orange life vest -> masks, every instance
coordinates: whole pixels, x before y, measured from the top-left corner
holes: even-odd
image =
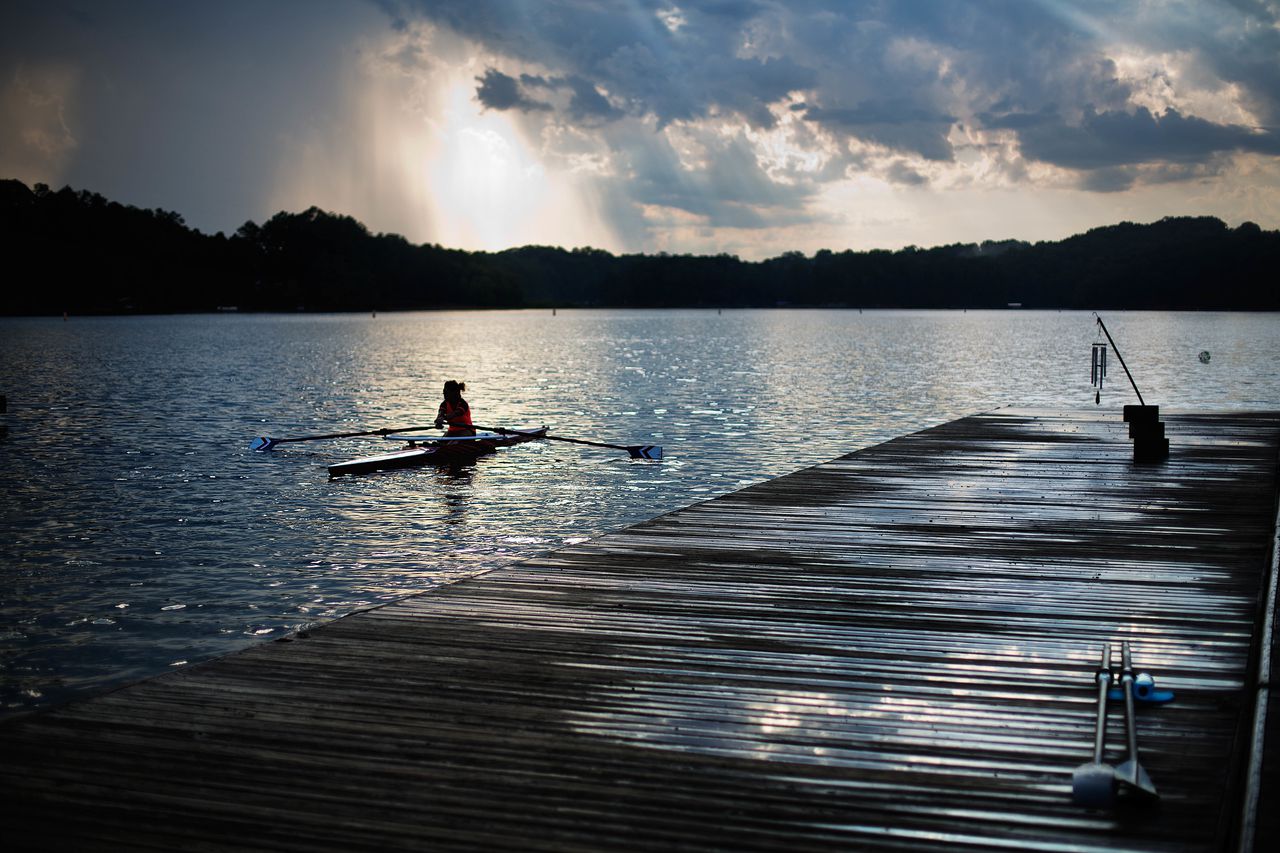
[[[442,404],[443,418],[450,423],[445,435],[474,435],[469,407],[463,400],[456,405],[446,399]]]

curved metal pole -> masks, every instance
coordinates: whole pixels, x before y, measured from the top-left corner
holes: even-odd
[[[1129,380],[1141,405],[1145,406],[1145,403],[1128,368],[1113,339],[1109,333],[1099,315],[1094,312],[1093,316],[1109,341]]]

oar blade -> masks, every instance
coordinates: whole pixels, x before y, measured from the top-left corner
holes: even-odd
[[[277,440],[267,437],[255,437],[251,442],[249,448],[252,451],[270,451],[274,446]]]
[[[662,460],[663,456],[663,450],[661,446],[632,446],[627,448],[630,457],[634,459],[644,459],[658,461]]]
[[[1079,805],[1091,808],[1109,808],[1114,804],[1116,797],[1116,771],[1106,763],[1092,762],[1078,766],[1073,772],[1072,791],[1073,801]]]
[[[1135,759],[1130,759],[1117,766],[1114,771],[1115,779],[1126,786],[1131,790],[1149,797],[1159,798],[1159,794],[1145,769]]]

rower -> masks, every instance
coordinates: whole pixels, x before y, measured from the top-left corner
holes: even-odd
[[[462,394],[465,390],[465,383],[449,380],[444,383],[443,390],[444,399],[440,405],[435,423],[436,428],[441,428],[443,424],[448,423],[447,436],[468,436],[477,434],[472,424],[470,409]]]

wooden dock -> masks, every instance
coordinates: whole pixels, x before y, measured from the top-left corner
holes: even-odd
[[[999,410],[923,431],[476,578],[345,618],[308,633],[0,725],[0,795],[4,849],[252,850],[808,850],[812,849],[1211,850],[1237,845],[1249,781],[1259,626],[1274,562],[1280,412],[1164,416],[1173,450],[1164,464],[1135,465],[1123,422],[1097,414]],[[1071,770],[1091,757],[1096,667],[1102,642],[1123,640],[1176,701],[1138,710],[1141,760],[1161,793],[1160,803],[1089,812],[1071,802]],[[1112,705],[1107,760],[1124,760],[1123,713]]]

